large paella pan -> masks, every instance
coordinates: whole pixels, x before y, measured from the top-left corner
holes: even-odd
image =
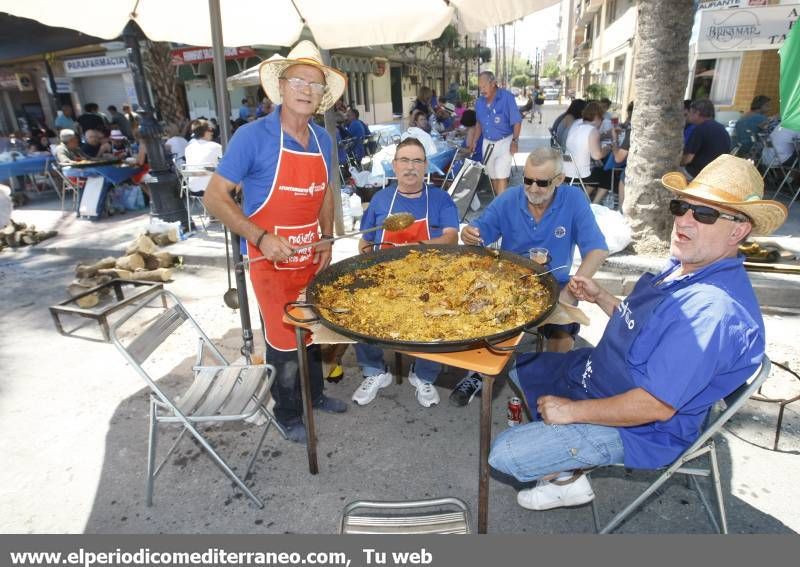
[[[526,330],[533,329],[550,315],[558,300],[559,286],[551,274],[541,274],[547,269],[517,254],[469,246],[443,245],[418,245],[385,249],[353,257],[332,265],[318,274],[306,288],[306,302],[322,324],[338,333],[358,341],[390,349],[423,352],[450,352],[486,346],[491,347]]]

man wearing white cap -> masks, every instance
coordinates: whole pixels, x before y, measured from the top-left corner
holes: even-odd
[[[263,256],[270,260],[250,265],[250,276],[265,326],[267,361],[278,369],[271,393],[276,402],[274,413],[291,441],[306,442],[306,435],[302,420],[302,408],[294,328],[283,323],[283,307],[287,302],[296,300],[311,278],[331,262],[331,246],[326,242],[312,249],[309,245],[332,237],[334,217],[333,197],[329,185],[332,142],[326,131],[311,120],[313,114],[327,111],[344,92],[346,80],[342,73],[323,64],[318,48],[308,41],[300,41],[285,58],[263,61],[259,70],[262,88],[270,100],[282,102],[271,115],[238,128],[207,188],[204,199],[209,211],[245,241],[250,259]],[[335,413],[345,412],[346,403],[324,396],[319,346],[308,348],[313,407]],[[243,196],[243,211],[229,195],[241,183]]]
[[[521,490],[516,500],[524,509],[539,510],[584,504],[595,498],[584,469],[619,463],[631,468],[656,469],[670,464],[698,438],[710,406],[738,389],[756,370],[765,352],[765,332],[759,306],[737,247],[749,234],[768,235],[785,221],[787,208],[775,201],[763,200],[763,180],[752,163],[724,153],[705,167],[689,184],[682,173],[666,173],[661,183],[675,194],[668,207],[674,218],[668,268],[658,275],[644,274],[626,299],[617,299],[588,278],[574,276],[568,287],[578,299],[598,304],[611,318],[597,346],[564,354],[550,353],[519,356],[510,375],[520,388],[536,421],[504,431],[495,440],[488,460],[493,468],[522,482],[539,481],[535,486]]]

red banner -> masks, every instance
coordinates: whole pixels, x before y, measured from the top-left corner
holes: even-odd
[[[192,47],[190,48],[184,48],[176,49],[171,51],[171,63],[175,65],[192,64],[209,62],[213,62],[213,52],[211,47]],[[242,59],[256,56],[255,52],[252,48],[246,47],[225,47],[225,59]]]

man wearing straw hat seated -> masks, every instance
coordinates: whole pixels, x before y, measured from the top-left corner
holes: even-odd
[[[580,470],[612,464],[651,469],[669,464],[698,437],[709,408],[718,400],[732,393],[756,370],[765,350],[764,325],[756,299],[737,247],[750,234],[768,235],[785,221],[787,209],[779,202],[763,200],[763,180],[751,162],[724,154],[705,167],[689,184],[681,173],[667,173],[661,183],[674,194],[668,209],[674,217],[668,267],[658,275],[644,274],[626,299],[619,300],[587,278],[574,276],[568,286],[576,298],[598,304],[611,318],[597,346],[563,354],[551,353],[519,356],[510,375],[522,392],[534,421],[506,430],[495,439],[488,462],[493,468],[522,482],[539,482],[518,492],[517,502],[526,509],[539,510],[584,504],[595,498],[588,479]]]
[[[329,186],[332,143],[326,131],[311,121],[312,116],[331,107],[344,91],[346,80],[342,73],[323,64],[318,49],[310,41],[301,41],[285,59],[277,58],[264,61],[259,68],[261,85],[270,100],[283,102],[271,114],[238,129],[207,187],[204,200],[210,212],[246,242],[248,256],[253,259],[263,256],[270,260],[250,265],[250,277],[264,323],[267,346],[267,362],[274,365],[277,371],[271,394],[276,402],[274,413],[290,440],[302,443],[307,440],[302,418],[302,405],[294,328],[282,322],[284,304],[295,300],[315,274],[329,264],[331,259],[330,242],[311,247],[321,239],[332,238],[334,215],[333,198]],[[340,413],[347,409],[345,402],[324,396],[319,346],[309,348],[309,367],[313,405],[324,411]],[[232,199],[231,193],[241,183],[243,196],[243,208]]]

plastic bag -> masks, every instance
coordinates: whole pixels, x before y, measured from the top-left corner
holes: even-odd
[[[183,233],[181,221],[167,222],[157,218],[152,218],[148,227],[147,232],[151,234],[165,233],[174,230],[179,240],[185,240],[186,238],[185,234]]]
[[[127,210],[132,211],[139,210],[145,207],[142,189],[137,185],[125,185],[118,188],[122,190],[121,200],[121,205]]]
[[[621,213],[600,205],[592,204],[591,208],[599,227],[605,238],[608,248],[610,254],[620,252],[630,244],[632,240],[632,232],[630,227]]]

